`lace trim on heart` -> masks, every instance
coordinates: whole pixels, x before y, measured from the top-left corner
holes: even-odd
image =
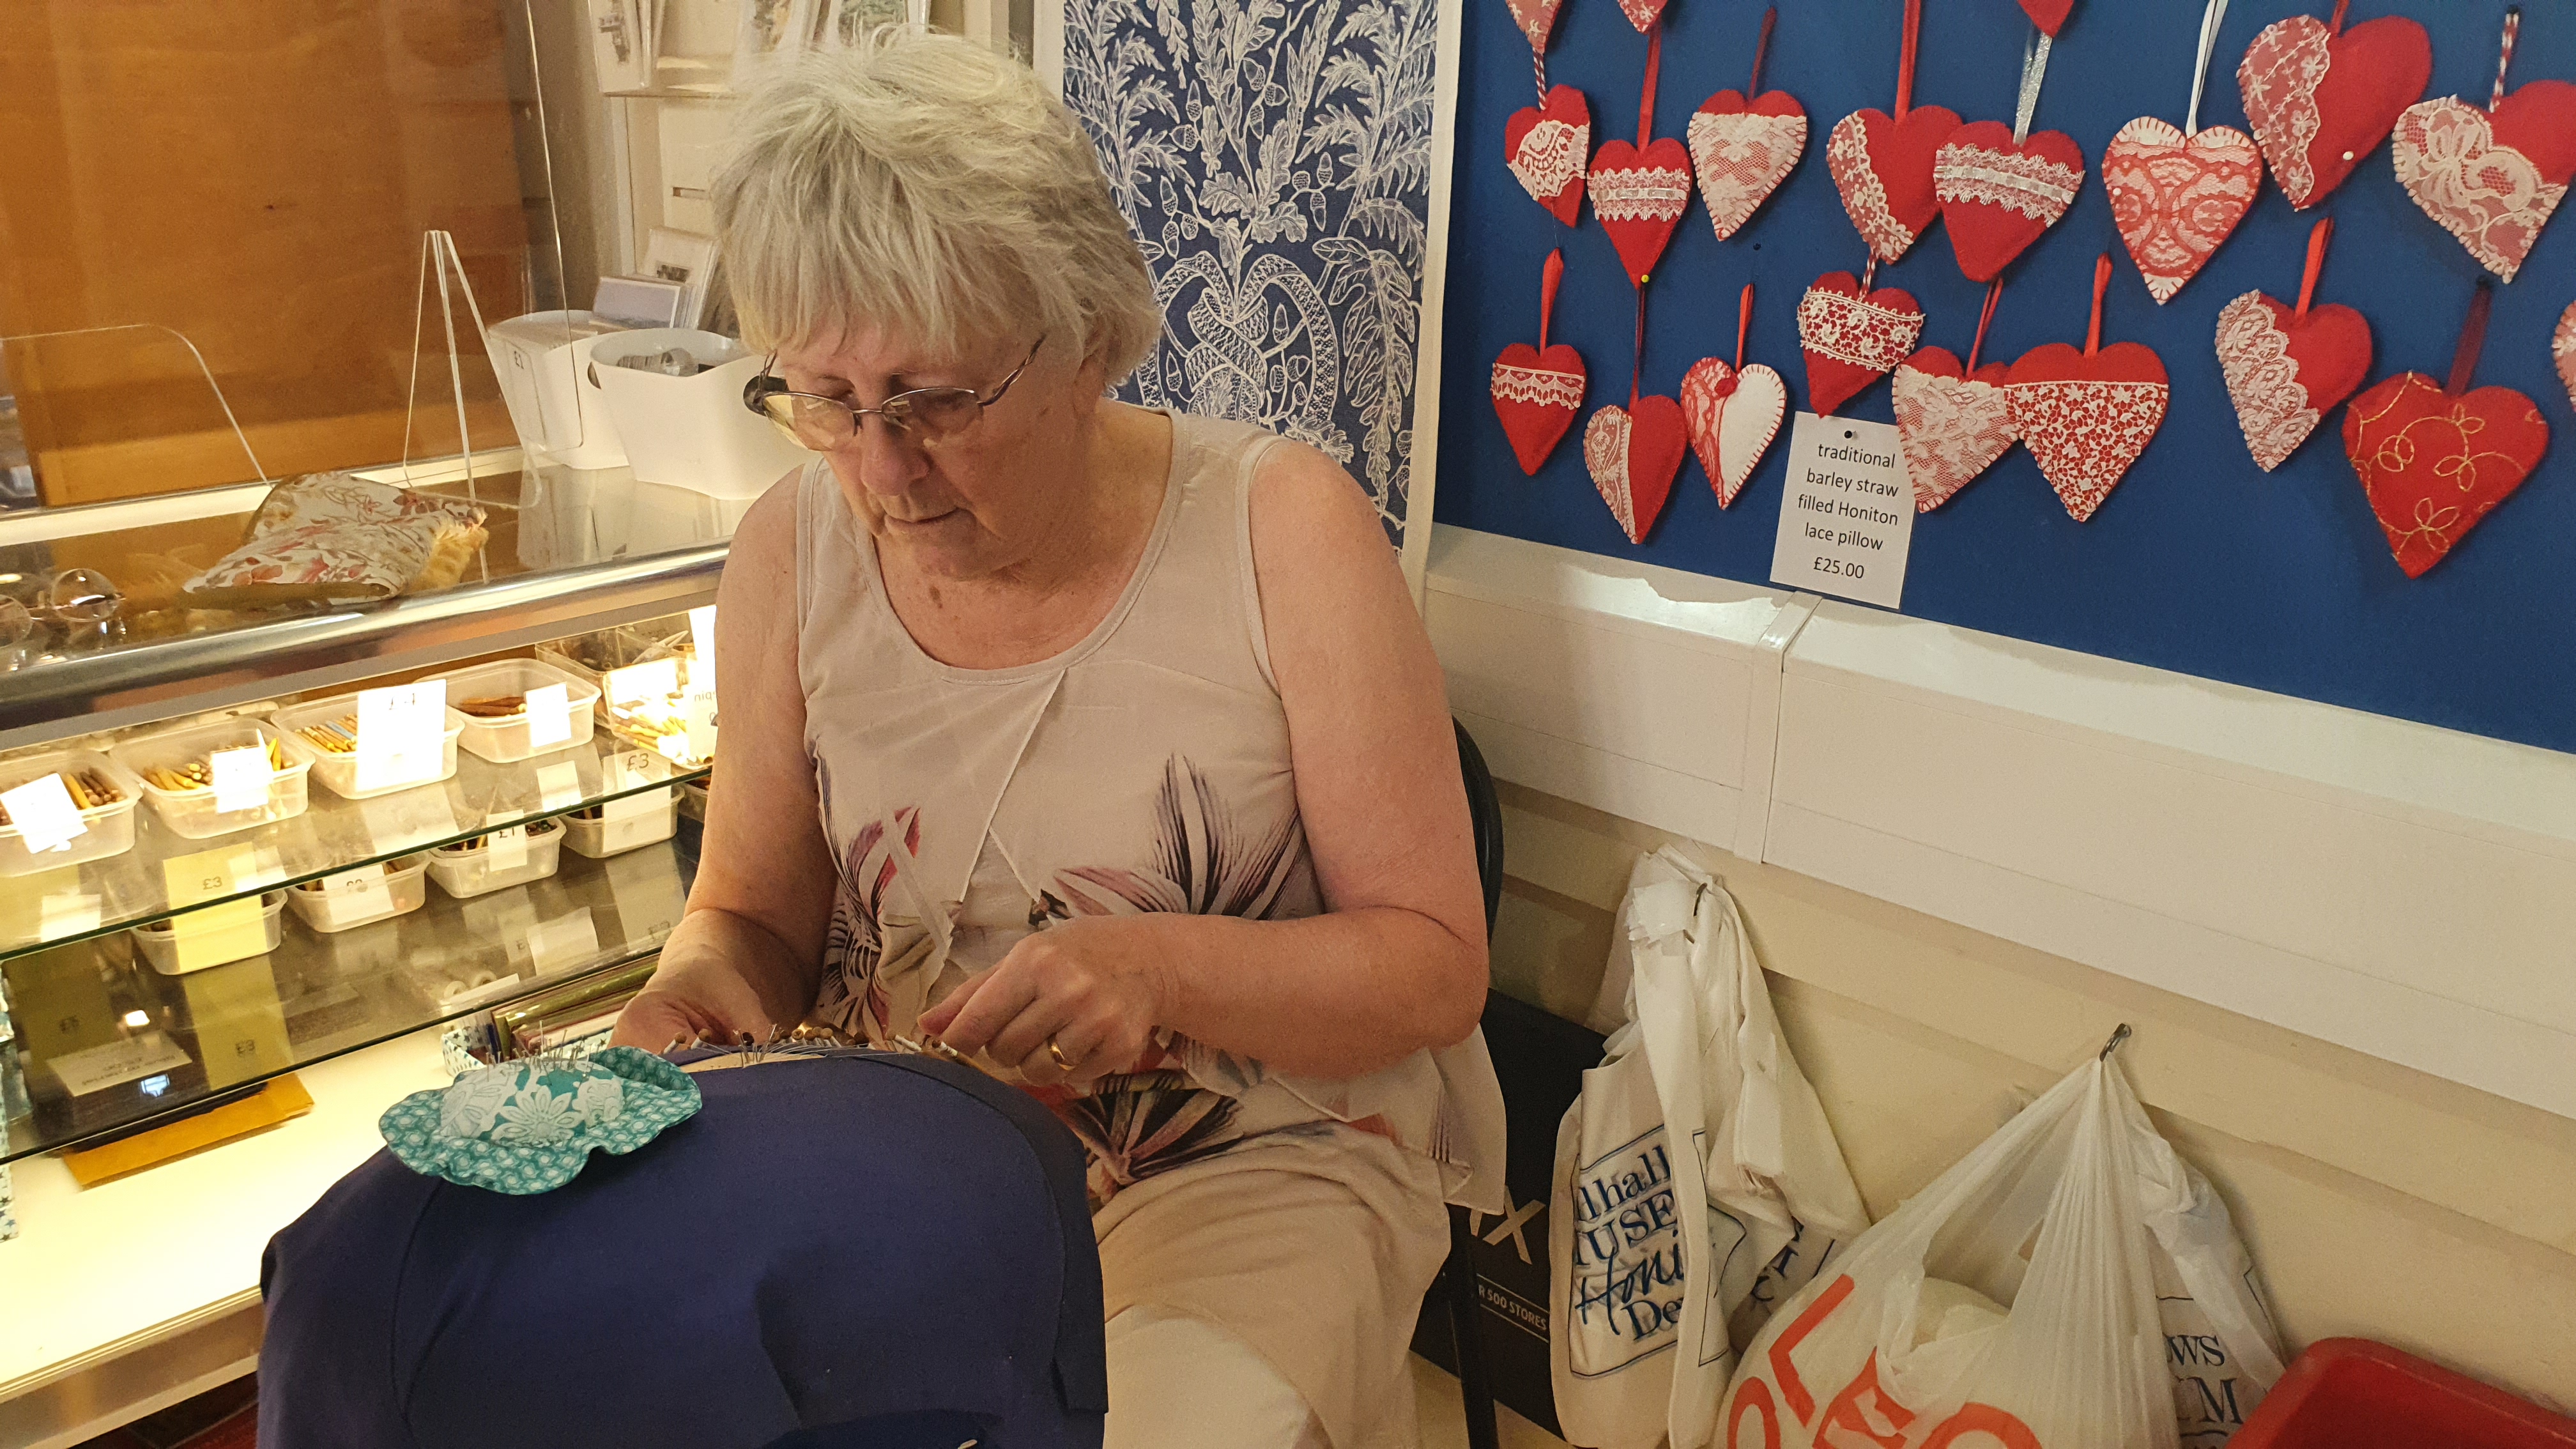
[[[2048,226],[2073,203],[2083,180],[2082,170],[2039,155],[2002,152],[1971,145],[1945,145],[1936,153],[1934,175],[1936,196],[1945,204],[1991,204]]]
[[[2124,126],[2104,153],[2101,170],[2117,228],[2154,299],[2165,303],[2191,278],[2240,223],[2260,191],[2262,158],[2252,138],[2231,128],[2211,127],[2186,140],[2178,128],[2155,117],[2140,117]]]
[[[1880,373],[1888,372],[1912,352],[1925,320],[1920,312],[1902,312],[1840,293],[1811,289],[1802,298],[1797,315],[1802,347],[1830,358]]]
[[[1747,113],[1725,114],[1695,113],[1687,129],[1687,143],[1717,238],[1724,241],[1740,228],[1787,174],[1802,153],[1807,133],[1806,117]]]
[[[2309,392],[2299,380],[2296,360],[2289,355],[2287,334],[2279,327],[2259,292],[2248,292],[2221,309],[2216,334],[2216,352],[2249,452],[2260,468],[2271,472],[2304,442],[2321,420],[2319,411],[2308,405]]]
[[[1673,221],[1683,213],[1690,195],[1690,175],[1684,171],[1666,168],[1624,168],[1597,170],[1589,180],[1595,216],[1604,221]]]
[[[2249,49],[2237,72],[2247,117],[2278,181],[2295,206],[2305,206],[2317,183],[2307,152],[2322,126],[2315,94],[2330,65],[2326,26],[2309,16],[2293,16],[2263,30]]]
[[[2165,383],[2068,380],[2011,384],[2006,388],[2013,425],[2070,514],[2077,522],[2087,521],[2151,441],[2166,410],[2170,390]]]
[[[1631,543],[1641,542],[1636,523],[1629,468],[1629,448],[1632,429],[1630,416],[1618,408],[1606,408],[1594,414],[1585,430],[1583,448],[1587,468],[1598,490]]]
[[[1590,124],[1579,126],[1553,118],[1539,120],[1524,137],[1508,165],[1533,198],[1544,204],[1555,200],[1581,173],[1589,142]]]
[[[1883,262],[1895,262],[1910,248],[1917,235],[1892,215],[1881,180],[1870,163],[1864,126],[1857,112],[1837,123],[1828,136],[1827,163],[1851,221],[1874,256]]]
[[[2570,394],[2572,401],[2576,401],[2576,304],[2571,304],[2558,323],[2552,337],[2551,352],[2558,375]]]
[[[2530,160],[2514,147],[2495,143],[2488,115],[2450,97],[2409,106],[2390,135],[2396,177],[2422,210],[2458,238],[2475,259],[2509,283],[2568,187],[2547,182]]]
[[[1491,391],[1496,400],[1568,409],[1579,408],[1585,394],[1586,378],[1550,369],[1533,369],[1496,362],[1492,368]]]
[[[1937,509],[2004,455],[2016,440],[2004,388],[1989,382],[1944,377],[1901,366],[1894,371],[1891,390],[1901,449],[1919,513]]]

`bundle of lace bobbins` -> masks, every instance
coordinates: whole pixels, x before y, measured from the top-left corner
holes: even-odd
[[[86,769],[76,772],[65,772],[60,776],[75,806],[83,810],[93,809],[123,800],[122,792],[98,770]],[[0,827],[9,827],[13,824],[5,805],[0,805]]]
[[[154,766],[145,768],[142,773],[147,782],[163,790],[180,791],[211,788],[214,783],[211,759],[203,758],[175,766]],[[267,757],[272,770],[284,771],[290,768],[280,743],[274,739],[265,739]],[[353,728],[355,722],[352,716],[348,722]]]

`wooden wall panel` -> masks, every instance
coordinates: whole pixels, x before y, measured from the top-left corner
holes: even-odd
[[[391,459],[399,453],[423,228],[454,231],[488,319],[524,311],[526,235],[500,10],[491,0],[15,0],[0,9],[0,290],[0,335],[150,323],[182,332],[202,354],[272,475]],[[6,357],[49,503],[75,502],[241,480],[252,475],[183,347],[126,336],[15,344]],[[456,448],[444,355],[423,359],[424,413],[414,452]],[[460,315],[472,393],[492,399],[490,372]],[[154,438],[151,468],[82,466]]]

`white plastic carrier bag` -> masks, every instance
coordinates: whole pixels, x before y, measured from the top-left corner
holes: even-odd
[[[1749,1342],[1724,1406],[1722,1444],[1750,1449],[2177,1449],[2187,1402],[2207,1389],[2207,1369],[2173,1363],[2166,1319],[2199,1324],[2235,1364],[2237,1401],[2248,1410],[2281,1367],[2225,1209],[2155,1132],[2107,1051],[2063,1080],[1852,1245]],[[2216,1445],[2234,1428],[2194,1422],[2193,1446]],[[2159,1278],[2189,1287],[2175,1304],[2159,1303]]]
[[[1621,911],[1603,998],[1623,1004],[1600,1066],[1586,1073],[1581,1094],[1560,1124],[1550,1226],[1552,1379],[1565,1438],[1587,1449],[1699,1449],[1713,1439],[1719,1402],[1735,1365],[1734,1347],[1867,1226],[1866,1214],[1819,1101],[1782,1039],[1736,903],[1717,881],[1669,848],[1639,860]]]

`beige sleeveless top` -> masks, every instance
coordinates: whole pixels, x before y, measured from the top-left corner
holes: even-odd
[[[921,1012],[1032,932],[1074,917],[1165,910],[1283,920],[1323,910],[1298,814],[1285,715],[1267,657],[1247,526],[1249,482],[1277,436],[1245,425],[1175,415],[1170,480],[1149,541],[1123,594],[1088,636],[1053,659],[1003,670],[957,669],[930,658],[912,639],[887,602],[871,541],[819,460],[799,478],[799,665],[823,821],[840,877],[817,1014],[872,1041],[910,1032]],[[1095,1211],[1132,1184],[1271,1134],[1345,1123],[1433,1161],[1452,1200],[1501,1211],[1502,1109],[1481,1036],[1355,1080],[1303,1079],[1166,1032],[1146,1058],[1081,1093],[1034,1087],[1086,1144]]]

